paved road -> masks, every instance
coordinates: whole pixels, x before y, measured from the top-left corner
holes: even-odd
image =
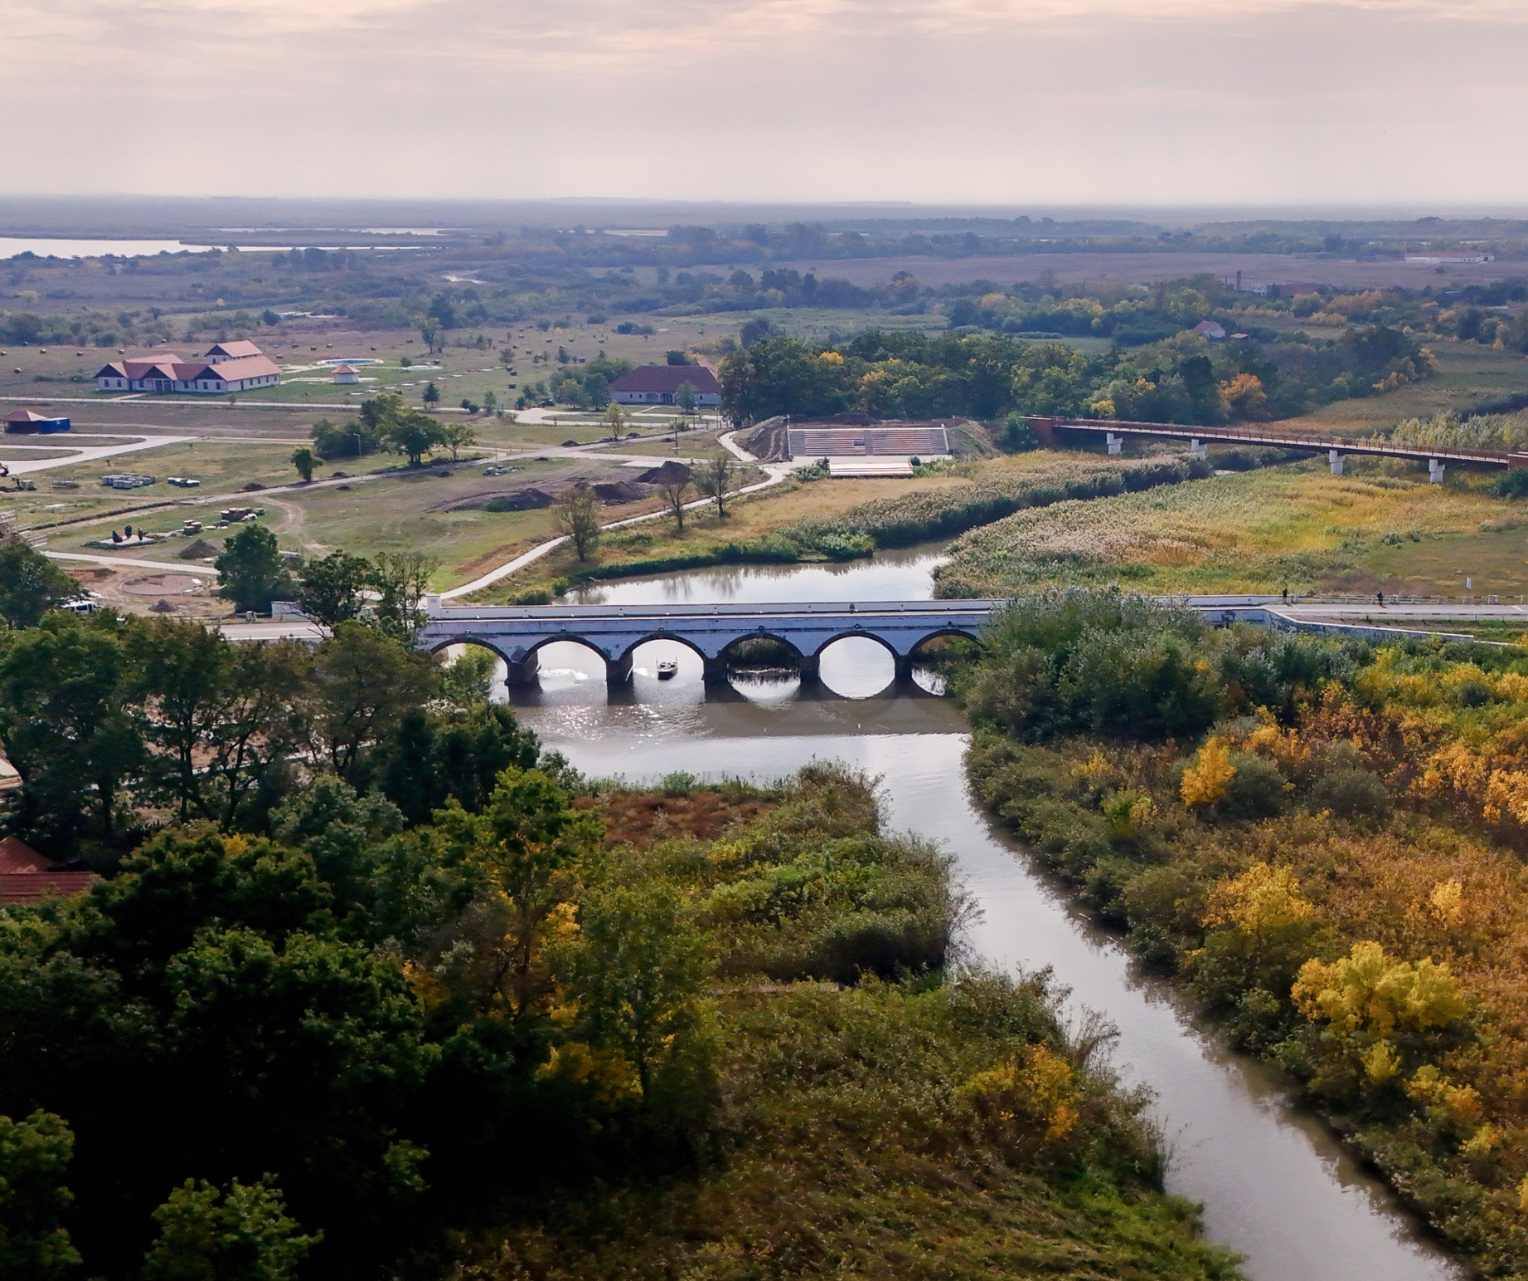
[[[77,447],[69,445],[67,441],[60,441],[48,448],[71,448],[75,451],[65,457],[27,461],[8,461],[7,465],[12,475],[24,475],[160,447],[165,445],[200,439],[194,436],[180,435],[154,437],[126,444],[110,446],[89,446]]]
[[[55,552],[50,550],[45,554],[51,559],[74,562],[85,562],[104,566],[141,569],[190,575],[202,578],[218,578],[218,571],[208,566],[194,562],[174,562],[140,559],[113,555]]]

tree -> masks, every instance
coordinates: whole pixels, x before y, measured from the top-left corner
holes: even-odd
[[[425,406],[434,407],[441,399],[441,392],[432,379],[426,385],[422,392],[422,399]]]
[[[23,830],[38,835],[62,853],[79,834],[87,807],[94,803],[100,832],[109,840],[115,835],[116,808],[122,789],[143,763],[144,744],[140,728],[128,709],[129,662],[122,636],[113,622],[53,614],[36,627],[22,632],[0,659],[0,737],[23,780],[20,817]]]
[[[0,1114],[0,1275],[37,1281],[61,1281],[73,1273],[82,1260],[63,1222],[73,1199],[65,1180],[75,1143],[67,1122],[51,1112],[36,1110],[19,1121]]]
[[[685,351],[677,349],[672,349],[665,352],[666,365],[671,366],[684,366],[691,363]]]
[[[500,412],[500,403],[495,392],[491,390],[484,393],[483,406],[484,412],[489,415],[498,416]]]
[[[587,563],[598,544],[600,536],[599,500],[591,487],[585,484],[576,484],[564,491],[558,504],[556,516],[558,529],[572,542],[577,560]]]
[[[460,450],[477,445],[478,438],[476,430],[469,422],[455,421],[443,425],[442,432],[444,443],[450,448],[453,461],[458,459]]]
[[[675,521],[676,532],[683,534],[686,509],[691,483],[689,471],[685,469],[682,475],[677,473],[665,477],[659,484],[659,489],[664,501]]]
[[[638,887],[616,887],[589,895],[580,912],[580,938],[569,986],[592,1043],[618,1049],[635,1071],[644,1101],[652,1100],[655,1079],[671,1058],[682,1053],[700,1022],[701,999],[710,970],[703,939],[684,916],[672,893],[658,885]]]
[[[156,618],[138,621],[126,637],[133,675],[133,701],[138,707],[143,736],[152,749],[145,772],[148,795],[174,805],[181,821],[208,813],[206,791],[215,777],[205,770],[205,753],[223,722],[233,693],[232,682],[237,668],[233,646],[221,633],[195,622]]]
[[[376,625],[384,634],[411,645],[415,635],[424,620],[423,601],[438,563],[421,552],[379,553],[372,563],[371,585],[380,593],[375,612]]]
[[[322,1233],[301,1235],[297,1222],[286,1214],[284,1200],[274,1180],[269,1175],[250,1185],[233,1179],[225,1194],[206,1180],[186,1179],[152,1215],[160,1231],[144,1262],[143,1281],[286,1281],[297,1276],[300,1263],[322,1238]]]
[[[626,420],[626,416],[621,406],[617,403],[612,401],[605,409],[604,420],[608,434],[619,437],[624,431]]]
[[[339,776],[354,784],[361,775],[364,751],[394,733],[406,712],[426,702],[434,692],[435,670],[429,659],[379,631],[354,622],[341,622],[318,648],[314,663],[311,728],[314,752]]]
[[[332,628],[339,623],[359,616],[363,602],[360,591],[372,580],[373,568],[371,561],[336,550],[324,558],[310,561],[304,566],[298,592],[298,602],[304,614],[321,624]]]
[[[1220,386],[1230,417],[1234,420],[1255,420],[1265,416],[1267,409],[1267,396],[1261,379],[1253,373],[1240,373]]]
[[[382,438],[386,446],[394,452],[406,454],[410,467],[419,467],[425,454],[433,447],[445,442],[445,430],[442,424],[428,414],[417,410],[406,410],[390,418],[383,427]]]
[[[296,469],[302,482],[306,484],[311,482],[317,460],[312,450],[307,447],[299,447],[290,455],[290,460]]]
[[[719,519],[725,519],[724,503],[732,482],[732,461],[730,455],[723,452],[702,465],[696,473],[696,482],[701,494],[715,500]]]
[[[675,391],[675,404],[686,418],[693,416],[696,411],[698,401],[695,387],[688,382],[682,382]]]
[[[458,999],[475,1015],[501,1015],[515,1022],[546,1006],[554,988],[548,954],[560,907],[571,904],[576,887],[575,868],[596,847],[601,831],[599,820],[586,811],[575,810],[565,789],[551,775],[539,769],[509,768],[502,772],[483,812],[473,816],[452,802],[441,813],[440,828],[479,878],[480,890],[457,923],[456,937],[441,937],[438,950]]]
[[[34,627],[50,608],[79,594],[79,586],[53,562],[18,539],[10,539],[0,536],[0,617],[12,628]]]
[[[272,600],[280,593],[290,593],[290,579],[279,552],[276,536],[265,526],[254,524],[244,526],[226,542],[224,549],[214,563],[220,577],[219,595],[233,602],[237,611],[269,612]]]

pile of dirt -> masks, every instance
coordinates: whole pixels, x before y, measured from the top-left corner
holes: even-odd
[[[239,487],[241,492],[254,492],[263,490],[265,487],[262,483],[255,481],[250,481]]]
[[[648,490],[645,486],[629,481],[595,483],[592,487],[594,494],[605,505],[616,505],[638,501],[648,496]]]
[[[203,539],[197,539],[177,553],[177,558],[191,560],[202,560],[216,558],[220,553],[219,548]]]
[[[553,495],[530,485],[512,489],[492,489],[442,500],[429,508],[430,512],[468,510],[482,510],[494,512],[512,512],[538,509],[550,506],[554,502]]]
[[[150,611],[161,614],[176,613],[175,606],[166,600],[160,599],[153,605],[149,607]]]
[[[767,420],[755,428],[742,438],[743,446],[757,458],[767,461],[784,461],[787,457],[787,435],[784,417],[778,417]]]
[[[638,483],[656,485],[687,483],[691,478],[691,469],[685,464],[673,460],[669,460],[656,467],[643,472],[635,478]]]

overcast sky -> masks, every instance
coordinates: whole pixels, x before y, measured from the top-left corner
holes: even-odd
[[[5,102],[0,108],[0,190],[16,193],[90,192],[273,195],[605,196],[1026,203],[1528,203],[1528,0],[865,0],[27,0],[5,0]]]

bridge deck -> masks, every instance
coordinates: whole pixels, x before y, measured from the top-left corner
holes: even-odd
[[[1416,447],[1333,437],[1321,437],[1295,432],[1239,428],[1199,427],[1147,422],[1062,418],[1040,419],[1059,429],[1223,443],[1304,449],[1316,452],[1335,450],[1342,454],[1401,458],[1419,461],[1437,460],[1496,467],[1528,467],[1528,454],[1493,451],[1475,451],[1436,447]]]

